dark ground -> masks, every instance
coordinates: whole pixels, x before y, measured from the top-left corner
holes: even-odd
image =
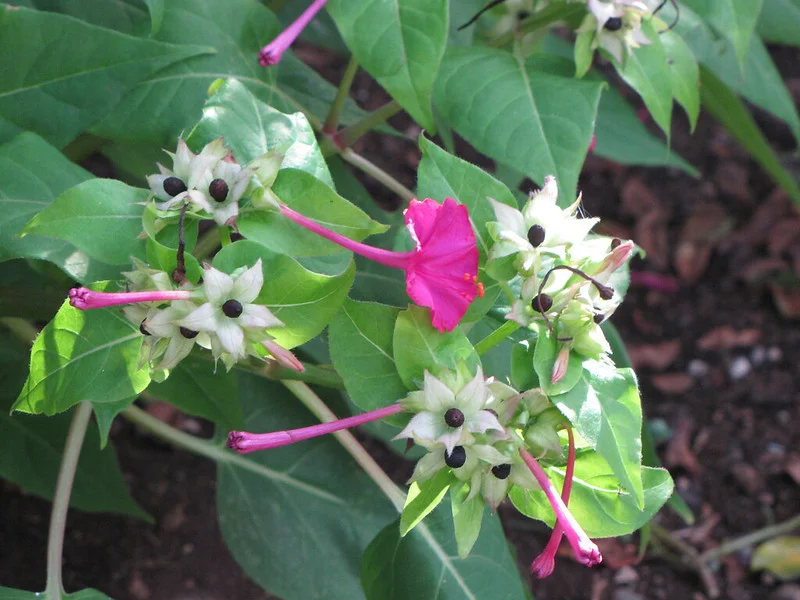
[[[649,251],[646,260],[637,259],[632,269],[647,274],[613,318],[628,346],[640,377],[645,412],[665,440],[659,447],[661,458],[673,473],[678,489],[698,518],[689,528],[673,513],[664,510],[656,522],[701,552],[729,539],[795,516],[800,506],[800,390],[797,382],[800,359],[800,300],[774,282],[800,276],[800,219],[786,198],[722,129],[705,116],[691,139],[679,118],[673,134],[674,148],[704,174],[702,181],[669,169],[624,168],[590,155],[581,182],[587,214],[602,217],[607,232],[631,238]],[[129,518],[70,512],[65,543],[65,586],[69,591],[94,586],[117,600],[256,599],[267,598],[240,570],[223,545],[215,519],[214,466],[209,462],[158,443],[121,422],[112,433],[132,495],[157,519],[153,526]],[[694,571],[652,553],[636,565],[634,538],[604,543],[604,566],[589,571],[563,555],[550,579],[530,582],[538,600],[580,600],[707,599],[709,591]],[[43,588],[49,504],[8,485],[0,488],[0,584],[34,590]],[[749,572],[750,548],[727,556],[711,566],[722,597],[734,600],[787,600],[800,598],[800,590],[767,574]],[[411,142],[371,136],[359,143],[364,152],[411,187],[418,154]],[[507,532],[516,549],[522,572],[546,544],[549,531],[509,510],[501,510]],[[800,96],[800,51],[779,50],[773,53],[796,98]],[[777,151],[791,151],[792,139],[783,126],[762,113],[757,116]],[[369,109],[380,105],[385,97],[363,74],[357,79],[356,98]],[[343,63],[305,48],[301,57],[333,78]],[[392,122],[401,129],[409,123],[400,118]],[[385,192],[370,184],[376,197]],[[678,292],[667,291],[677,282]]]

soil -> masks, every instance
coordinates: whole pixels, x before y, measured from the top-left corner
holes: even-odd
[[[602,217],[607,232],[633,239],[648,251],[647,257],[633,262],[634,284],[613,321],[624,336],[640,379],[644,408],[659,446],[660,457],[673,473],[678,491],[697,517],[690,527],[668,508],[658,516],[657,525],[700,553],[733,538],[795,516],[800,505],[800,452],[796,445],[800,423],[800,392],[797,380],[800,357],[800,314],[797,289],[783,283],[800,277],[800,219],[786,197],[722,128],[703,115],[692,138],[679,116],[673,131],[673,148],[705,174],[700,180],[673,169],[626,168],[590,155],[580,182],[587,214]],[[247,579],[227,552],[216,524],[214,466],[208,461],[161,444],[125,423],[116,423],[111,435],[133,496],[156,518],[155,526],[120,516],[70,512],[65,547],[64,584],[69,591],[92,586],[119,600],[269,598]],[[500,513],[524,574],[538,600],[631,600],[711,597],[715,584],[722,599],[747,600],[800,598],[798,587],[780,582],[774,575],[749,571],[750,546],[713,562],[705,579],[672,552],[669,557],[653,547],[641,562],[636,559],[636,537],[607,541],[602,547],[606,560],[601,567],[589,570],[562,554],[550,579],[530,580],[527,567],[548,541],[549,530],[503,506]],[[43,588],[49,505],[8,484],[0,488],[0,584],[33,590]],[[409,140],[368,135],[357,147],[412,188],[418,153]],[[773,49],[774,57],[796,98],[800,95],[800,50]],[[785,154],[793,148],[788,128],[762,112],[755,113],[775,149]],[[305,47],[299,54],[334,81],[345,65],[342,60]],[[353,91],[361,105],[373,109],[387,100],[382,91],[362,72]],[[362,179],[378,200],[390,205],[393,200],[379,186]],[[408,120],[397,116],[391,123],[412,136],[419,131]],[[463,156],[484,166],[491,164],[462,143]],[[379,453],[391,473],[399,469],[387,452]],[[184,422],[206,430],[209,426],[192,419]]]

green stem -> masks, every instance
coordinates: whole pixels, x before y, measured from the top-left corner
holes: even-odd
[[[361,156],[348,147],[341,151],[341,157],[346,161],[370,176],[401,197],[406,204],[416,197],[413,192],[404,186],[398,181],[379,167],[365,158]]]
[[[384,122],[402,110],[402,108],[397,101],[393,100],[365,116],[364,118],[333,135],[333,141],[338,148],[343,149],[350,147],[365,134]]]
[[[720,558],[723,556],[780,535],[787,534],[800,527],[800,515],[778,524],[765,527],[740,537],[726,542],[701,554],[699,560],[706,562]]]
[[[520,327],[520,325],[513,321],[507,321],[502,325],[493,331],[477,343],[474,347],[477,354],[482,355],[505,339]]]
[[[220,243],[223,248],[231,244],[231,237],[230,228],[227,226],[220,226],[219,229],[219,233]]]
[[[402,511],[405,501],[406,495],[386,474],[370,455],[349,431],[343,430],[332,434],[355,460],[392,503],[398,511]],[[305,407],[317,417],[321,422],[326,423],[338,420],[338,418],[316,394],[305,383],[296,381],[282,381],[283,385],[297,397]]]
[[[198,240],[192,253],[199,261],[201,261],[209,256],[220,247],[220,234],[217,234],[215,230],[219,226],[215,226],[212,228],[205,232]]]
[[[0,325],[2,325],[8,329],[22,342],[27,345],[32,345],[39,332],[30,322],[22,318],[8,317],[4,317],[0,319]]]
[[[273,361],[266,363],[253,364],[247,363],[239,363],[235,368],[272,380],[291,380],[300,381],[333,389],[344,389],[344,384],[340,376],[331,368],[307,363],[303,363],[305,370],[301,373]]]
[[[79,458],[85,435],[92,412],[92,406],[90,402],[85,401],[80,403],[75,411],[68,431],[54,495],[48,536],[47,557],[47,582],[45,592],[46,600],[59,600],[64,594],[61,571],[62,565],[63,543],[70,497]]]
[[[324,135],[331,135],[335,132],[339,125],[340,117],[345,103],[349,96],[349,92],[359,67],[358,61],[352,55],[343,75],[334,100],[330,108],[322,130]]]

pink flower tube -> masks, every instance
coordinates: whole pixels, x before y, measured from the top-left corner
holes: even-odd
[[[373,247],[353,240],[324,227],[284,205],[280,209],[282,214],[296,223],[355,253],[387,266],[404,270],[406,274],[406,289],[409,296],[415,303],[430,308],[433,326],[441,332],[450,331],[455,328],[476,296],[483,295],[483,287],[477,280],[479,254],[467,207],[447,197],[442,205],[429,198],[423,201],[413,200],[404,212],[407,229],[416,243],[415,250],[408,252],[395,252]]]
[[[70,289],[69,294],[70,305],[81,310],[84,310],[144,302],[165,302],[179,300],[189,300],[193,298],[193,292],[184,290],[152,291],[111,293],[94,291],[83,287]]]
[[[327,0],[314,0],[310,6],[290,25],[283,31],[271,42],[260,50],[259,55],[259,64],[264,67],[276,65],[280,60],[283,54],[294,42],[308,24],[322,8],[326,4]]]

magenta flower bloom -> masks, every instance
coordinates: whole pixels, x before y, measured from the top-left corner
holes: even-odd
[[[406,287],[409,297],[416,303],[431,309],[433,326],[441,332],[450,331],[454,329],[475,297],[483,295],[483,285],[477,281],[477,274],[479,255],[467,208],[447,197],[442,205],[429,198],[423,201],[413,200],[404,212],[407,227],[417,247],[411,252],[395,252],[372,247],[355,241],[328,229],[284,205],[280,206],[281,213],[296,223],[355,253],[390,267],[402,269],[406,272]]]
[[[597,545],[591,541],[570,512],[541,467],[533,456],[526,449],[520,449],[519,453],[541,487],[554,510],[557,518],[557,525],[561,526],[563,532],[571,546],[576,559],[580,563],[589,567],[602,563],[602,556]],[[542,565],[541,572],[545,572],[546,565]]]
[[[238,431],[232,431],[228,437],[227,446],[241,454],[245,454],[255,451],[275,448],[353,427],[369,422],[385,418],[403,411],[401,404],[395,404],[359,415],[330,422],[301,428],[260,434]]]
[[[290,25],[283,31],[271,42],[260,50],[259,55],[259,64],[264,67],[276,65],[280,60],[283,54],[294,42],[303,30],[319,11],[326,4],[327,0],[314,0],[310,6]]]

